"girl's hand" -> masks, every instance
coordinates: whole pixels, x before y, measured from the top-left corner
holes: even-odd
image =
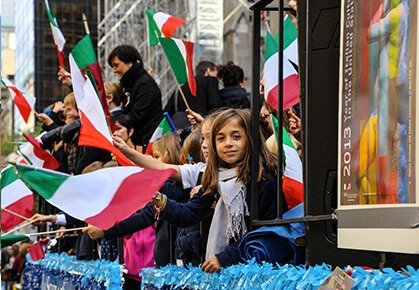
[[[153,206],[153,208],[156,213],[160,213],[165,207],[166,206],[167,198],[164,194],[162,194],[159,192],[158,191],[152,200]]]
[[[54,144],[54,146],[53,151],[55,152],[57,151],[64,146],[64,144],[62,140],[59,142]]]
[[[89,225],[82,230],[83,233],[87,233],[92,240],[100,238],[104,236],[104,232],[103,230],[99,228],[89,224]]]
[[[48,126],[49,126],[55,122],[49,117],[49,116],[44,113],[40,113],[36,114],[36,116],[38,120],[39,121],[44,124]]]
[[[62,101],[58,101],[54,103],[54,107],[53,107],[52,111],[56,113],[64,111],[64,103]]]
[[[58,79],[61,83],[65,85],[70,86],[72,85],[71,75],[70,72],[66,71],[63,67],[60,67],[59,70],[58,75]]]
[[[38,226],[47,223],[45,222],[50,222],[55,223],[56,221],[56,216],[54,215],[45,215],[37,213],[30,218],[29,219],[34,225]]]
[[[58,239],[62,238],[65,234],[67,232],[63,232],[63,231],[61,232],[57,232],[56,235],[56,239]],[[64,230],[67,228],[64,226],[60,226],[58,230]]]
[[[200,185],[198,185],[191,189],[190,194],[190,198],[191,198],[197,193],[198,193],[202,186],[202,184]]]
[[[113,137],[112,135],[113,142],[115,146],[116,147],[124,154],[130,150],[130,148],[127,144],[123,139],[119,137],[114,135]]]
[[[193,111],[189,109],[186,110],[188,121],[192,124],[190,125],[195,125],[202,122],[204,119],[200,114]]]
[[[301,119],[291,110],[288,111],[289,123],[289,127],[291,134],[295,134],[299,132],[301,129]]]
[[[288,3],[289,7],[296,11],[297,11],[297,0],[289,0]]]
[[[202,271],[210,273],[219,272],[221,268],[221,266],[217,257],[215,256],[214,256],[205,261],[202,265]]]

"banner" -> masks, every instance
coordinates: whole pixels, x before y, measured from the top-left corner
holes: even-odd
[[[419,231],[413,227],[419,223],[418,192],[416,163],[417,157],[417,143],[415,138],[418,134],[417,110],[418,58],[417,50],[418,30],[417,26],[418,10],[417,1],[403,0],[399,1],[379,0],[346,0],[342,2],[339,123],[338,203],[339,207],[338,247],[396,252],[419,253]]]

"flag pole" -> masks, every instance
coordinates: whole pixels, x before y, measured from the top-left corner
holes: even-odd
[[[148,66],[150,70],[151,68],[151,50],[150,39],[150,35],[149,35],[150,33],[148,17],[146,12],[144,12],[145,14],[146,23],[147,27],[147,31],[148,37],[147,42],[148,58]]]
[[[30,221],[29,220],[28,218],[21,215],[17,213],[12,211],[5,208],[0,209],[3,210],[22,219],[26,221]]]
[[[85,228],[86,227],[77,227],[79,228],[74,228],[58,230],[49,231],[34,233],[25,234],[27,235],[30,236],[35,236],[51,234],[59,233],[63,232],[78,231],[79,231]]]
[[[178,88],[181,94],[183,100],[188,110],[191,110],[185,96],[181,87],[179,83],[178,84]]]
[[[86,34],[90,34],[89,26],[88,25],[87,18],[84,12],[82,15],[82,19],[84,27]]]
[[[180,84],[178,83],[175,75],[168,59],[165,53],[163,53],[166,57],[166,58],[169,63],[169,67],[170,67],[176,81],[183,100],[188,110],[190,110],[190,107],[187,101],[182,89],[181,88]],[[155,30],[154,32],[155,34],[159,42],[160,42],[160,37],[159,37],[157,32]]]
[[[16,227],[1,235],[1,237],[3,237],[10,234],[11,233],[15,232],[15,231],[24,227],[28,225],[29,225],[35,221],[35,220],[27,222],[26,222],[21,225]]]
[[[268,32],[272,35],[271,30],[269,24],[269,20],[267,16],[263,15],[264,20],[263,20],[266,26]]]

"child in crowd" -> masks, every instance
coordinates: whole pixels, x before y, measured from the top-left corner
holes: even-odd
[[[207,240],[209,230],[209,226],[211,222],[213,211],[209,211],[201,223],[192,226],[187,228],[178,228],[175,251],[177,262],[179,265],[181,261],[183,265],[191,264],[196,267],[201,263],[203,258],[205,255],[205,247]],[[191,132],[189,136],[185,140],[181,152],[181,157],[182,163],[195,164],[198,162],[204,161],[201,146],[203,137],[199,128]],[[190,193],[190,197],[197,193],[201,186],[202,171],[197,182],[198,185],[193,188]]]
[[[177,228],[168,224],[168,223],[162,220],[158,220],[156,224],[156,243],[154,249],[154,258],[157,267],[164,266],[170,263],[174,257],[174,248],[170,247],[174,245],[177,233]],[[174,133],[163,135],[163,136],[153,143],[152,150],[154,159],[168,164],[179,165],[181,164],[180,157],[181,146],[180,145],[180,138],[178,134]],[[182,185],[178,180],[172,179],[168,179],[159,191],[164,192],[173,199],[179,202],[183,203],[187,201],[189,197],[189,189],[183,189]],[[151,209],[150,212],[152,214]]]
[[[122,237],[123,236],[124,263],[127,270],[127,273],[125,277],[124,289],[139,289],[141,280],[138,274],[145,267],[154,267],[153,251],[156,239],[156,230],[154,226],[150,224],[149,226],[139,231],[124,235],[118,237]],[[131,138],[134,132],[133,126],[128,116],[122,113],[115,113],[112,114],[112,120],[115,125],[115,130],[112,136],[116,136],[122,139],[132,148],[134,148]],[[115,240],[117,237],[115,237],[110,239],[101,239],[110,241]]]
[[[186,138],[183,143],[183,145],[180,152],[180,160],[182,164],[195,164],[199,162],[203,162],[204,161],[201,149],[202,137],[201,130],[202,129],[198,128],[194,130],[193,130]]]
[[[136,163],[136,164],[145,168],[156,169],[164,169],[171,168],[176,170],[176,174],[172,178],[180,181],[184,190],[190,190],[196,192],[200,188],[195,186],[200,183],[200,178],[205,168],[206,164],[202,162],[198,162],[194,164],[181,164],[183,165],[168,164],[140,153],[131,147],[120,137],[114,134],[113,138],[115,143],[119,149]],[[151,204],[149,204],[135,214],[111,228],[105,231],[96,227],[89,225],[84,231],[89,233],[90,237],[94,239],[104,237],[108,239],[116,237],[120,237],[137,231],[145,228],[155,222],[155,215]],[[207,160],[209,153],[208,144],[211,126],[213,121],[220,111],[215,111],[206,117],[202,124],[202,140],[201,149],[204,160]],[[162,188],[161,191],[168,193],[167,196],[175,196],[176,188],[176,184],[171,188]],[[165,184],[166,187],[173,183],[167,182]],[[187,149],[186,152],[192,152]],[[188,195],[190,191],[186,191]]]
[[[61,171],[77,175],[81,173],[85,167],[95,161],[99,161],[106,162],[110,160],[110,154],[105,150],[87,146],[79,146],[78,143],[80,128],[80,122],[78,110],[74,93],[69,93],[64,99],[64,114],[66,118],[66,125],[52,130],[45,134],[41,138],[41,142],[44,148],[50,148],[57,142],[64,141],[61,143],[64,148],[65,153],[59,162],[67,165],[62,167],[66,169]]]
[[[142,209],[132,216],[105,231],[103,231],[91,225],[84,230],[94,239],[103,236],[107,239],[129,235],[152,225],[155,223],[154,214],[151,205]],[[169,228],[167,223],[163,221],[158,221],[156,229],[156,245],[154,248],[154,258],[157,266],[163,266],[170,263],[172,250],[168,246],[171,238],[173,243],[176,236],[176,231]],[[165,162],[177,165],[180,165],[179,152],[180,154],[179,136],[175,133],[162,136],[153,145],[153,153],[156,161],[161,162]],[[175,200],[182,202],[186,202],[189,198],[189,190],[183,189],[182,185],[178,180],[168,179],[160,190]],[[118,127],[118,122],[115,123]]]
[[[122,114],[124,114],[123,109],[123,107],[126,101],[126,96],[123,94],[121,86],[117,83],[111,83],[107,82],[104,84],[106,96],[106,100],[108,107],[109,112],[112,116]]]
[[[238,243],[246,232],[249,225],[248,212],[250,199],[248,195],[250,183],[250,155],[252,144],[250,135],[251,117],[249,110],[229,109],[217,115],[212,126],[209,142],[209,152],[207,166],[203,176],[202,187],[198,193],[186,204],[181,204],[168,199],[160,193],[154,200],[155,209],[162,219],[178,226],[191,226],[202,220],[211,207],[214,201],[218,201],[211,224],[207,244],[206,259],[201,268],[207,272],[214,272],[219,271],[221,267],[225,267],[240,262]],[[277,159],[275,155],[269,152],[263,142],[260,142],[261,146],[259,154],[260,168],[258,175],[259,197],[259,220],[273,219],[276,217],[277,207],[276,193],[277,189],[276,176]],[[279,212],[285,212],[288,204],[282,195],[284,207]],[[261,132],[259,136],[260,140],[264,140]]]

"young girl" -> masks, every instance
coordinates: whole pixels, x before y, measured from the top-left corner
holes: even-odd
[[[179,266],[180,261],[185,265],[192,264],[193,266],[197,266],[202,263],[202,258],[205,254],[205,247],[209,230],[209,226],[211,222],[213,211],[209,211],[201,223],[187,228],[178,228],[175,249],[176,261]],[[198,128],[191,132],[185,140],[183,144],[180,156],[182,163],[195,164],[204,161],[201,148],[202,138],[201,130]],[[197,193],[201,185],[202,171],[197,182],[198,186],[194,187],[190,192],[190,197]]]
[[[129,158],[136,164],[145,168],[156,169],[166,169],[170,168],[176,170],[176,174],[172,178],[181,181],[182,185],[184,189],[193,189],[199,183],[200,185],[199,177],[203,172],[205,170],[206,164],[202,162],[199,162],[195,164],[181,164],[183,165],[168,164],[141,153],[130,147],[124,140],[124,138],[114,133],[113,137],[115,145]],[[105,231],[96,227],[90,225],[83,231],[89,233],[90,237],[94,239],[104,237],[108,239],[125,235],[143,229],[153,223],[155,215],[152,206],[145,206],[144,208],[122,222]],[[208,145],[211,127],[213,121],[220,112],[221,111],[215,111],[207,116],[202,123],[201,132],[202,130],[202,140],[201,149],[204,160],[207,160],[209,155],[209,150]]]
[[[154,201],[156,210],[160,214],[161,218],[175,225],[183,227],[190,226],[201,220],[210,209],[213,202],[218,199],[210,228],[207,246],[206,259],[202,266],[203,270],[207,272],[219,271],[221,267],[228,266],[240,262],[238,247],[238,242],[247,231],[248,223],[250,196],[250,156],[252,143],[250,135],[251,117],[249,110],[228,109],[217,116],[212,126],[209,144],[209,156],[207,166],[203,176],[202,189],[187,204],[180,204],[168,199],[163,195],[157,196]],[[277,158],[265,148],[264,142],[260,142],[261,148],[259,153],[260,167],[258,175],[259,197],[259,220],[274,219],[276,215],[276,191],[277,187],[276,178],[276,170]],[[287,208],[285,200],[282,196],[284,207],[281,211],[285,212]],[[264,139],[260,133],[259,138]]]
[[[103,231],[93,226],[88,227],[83,231],[88,233],[93,238],[97,238],[103,236],[107,239],[115,238],[130,235],[136,235],[142,232],[138,232],[146,227],[147,229],[155,223],[153,210],[151,206],[146,206],[135,214],[107,230]],[[169,247],[171,238],[173,242],[176,235],[175,229],[169,229],[168,225],[165,221],[161,220],[156,225],[155,247],[153,242],[154,251],[154,259],[157,266],[163,266],[170,263],[172,250]],[[153,150],[154,158],[160,162],[170,163],[174,165],[179,165],[180,161],[179,156],[181,147],[179,143],[180,139],[176,133],[164,135],[153,144]],[[176,180],[168,179],[160,190],[173,199],[179,202],[186,202],[189,198],[189,190],[184,190],[181,183]],[[123,130],[123,128],[118,129],[121,125],[121,116],[114,120],[117,128],[113,136],[118,136],[125,141],[127,136],[131,130]],[[153,251],[149,251],[145,254],[150,255]],[[128,118],[125,114],[123,118]],[[150,245],[152,241],[148,241]]]
[[[203,159],[203,155],[201,149],[202,137],[201,130],[202,129],[198,128],[192,131],[186,138],[181,149],[180,154],[180,159],[183,164],[194,164],[205,161]]]
[[[179,135],[175,133],[166,134],[161,137],[155,142],[153,144],[152,148],[153,156],[155,159],[168,164],[178,165],[181,164],[180,157],[180,152],[181,148],[180,143],[180,139]]]

